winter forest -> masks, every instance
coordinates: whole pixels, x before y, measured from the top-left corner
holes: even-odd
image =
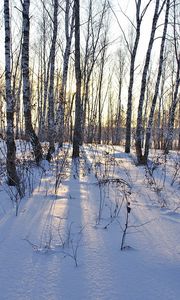
[[[0,267],[0,300],[172,300],[179,300],[180,294],[180,87],[180,0],[0,0]]]

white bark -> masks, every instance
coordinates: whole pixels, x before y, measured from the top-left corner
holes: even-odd
[[[7,151],[6,168],[7,166],[8,183],[9,185],[13,185],[19,187],[19,179],[16,170],[15,159],[16,161],[16,148],[14,138],[14,100],[12,96],[11,83],[11,53],[10,55],[11,49],[11,35],[10,26],[9,5],[9,0],[4,0],[4,11],[5,33],[5,72],[6,94],[6,114],[7,124],[6,137]]]
[[[153,122],[154,114],[155,109],[159,91],[159,87],[162,73],[163,62],[164,58],[164,52],[165,42],[168,24],[169,12],[170,4],[170,0],[167,0],[166,7],[166,11],[165,16],[163,33],[160,50],[159,63],[158,71],[155,88],[154,96],[152,102],[151,109],[149,117],[148,124],[146,131],[146,136],[145,149],[144,158],[146,164],[147,162],[148,156],[149,154],[150,142],[152,127]]]
[[[26,133],[29,138],[32,145],[33,150],[37,164],[39,164],[40,160],[42,160],[42,149],[38,139],[32,126],[31,105],[30,85],[29,74],[29,35],[30,25],[29,14],[30,0],[25,0],[22,2],[23,10],[23,14],[22,35],[22,41],[23,39],[22,48],[22,66],[23,88],[23,101],[24,109],[25,125]]]
[[[160,6],[160,0],[156,0],[154,14],[153,18],[151,32],[148,47],[146,54],[145,64],[143,70],[142,78],[141,83],[141,88],[139,101],[138,110],[137,124],[136,133],[136,142],[135,144],[136,148],[136,152],[138,163],[144,163],[143,159],[142,150],[142,137],[143,123],[142,125],[143,119],[142,115],[143,113],[143,106],[144,102],[146,85],[147,75],[149,67],[152,49],[153,47],[154,39],[157,26],[157,23],[161,12],[166,1],[167,0],[164,0],[162,4]]]

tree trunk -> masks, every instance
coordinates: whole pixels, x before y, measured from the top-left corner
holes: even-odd
[[[39,163],[42,159],[42,150],[41,145],[33,128],[32,123],[31,109],[30,90],[29,69],[29,30],[30,26],[29,17],[29,12],[30,0],[25,0],[22,2],[23,10],[23,23],[22,34],[23,38],[22,47],[22,66],[23,88],[23,101],[24,107],[25,127],[26,133],[29,138],[32,145],[33,150],[35,157],[36,163],[39,164]]]
[[[152,102],[151,109],[149,117],[148,124],[146,131],[145,154],[144,152],[144,162],[147,163],[147,161],[149,153],[150,143],[152,127],[153,122],[154,114],[155,109],[158,96],[159,88],[162,72],[163,63],[164,57],[164,52],[165,42],[167,30],[169,15],[170,0],[167,0],[166,8],[166,12],[165,16],[163,33],[160,50],[159,64],[158,68],[157,81],[156,79],[155,91],[154,96]]]
[[[81,143],[81,137],[82,133],[81,128],[82,128],[81,123],[82,114],[81,103],[81,78],[80,57],[80,17],[79,15],[80,11],[79,4],[79,0],[74,0],[75,10],[75,65],[76,85],[76,89],[75,110],[75,123],[74,127],[73,144],[73,155],[72,153],[73,158],[75,158],[79,157],[79,147]]]
[[[163,97],[165,82],[166,65],[165,61],[163,64],[162,78],[161,81],[161,88],[159,100],[158,111],[158,116],[157,131],[158,129],[157,136],[157,149],[162,149],[162,140],[163,118],[163,98],[165,97]],[[161,111],[162,109],[162,113]]]
[[[178,126],[179,127],[178,130],[179,131],[178,136],[178,151],[180,151],[180,100],[179,102],[179,108],[178,115],[179,119]]]
[[[123,84],[124,70],[124,64],[125,66],[124,59],[125,59],[124,54],[120,48],[119,57],[119,72],[118,89],[118,95],[117,112],[116,116],[115,131],[115,144],[118,145],[120,144],[121,138],[122,119],[122,88]]]
[[[165,153],[168,154],[170,149],[172,149],[173,137],[174,128],[175,114],[176,108],[179,100],[178,93],[180,82],[180,57],[177,63],[177,71],[176,78],[175,89],[174,93],[170,110],[168,125],[168,131],[166,140],[165,145]]]
[[[142,125],[143,117],[142,118],[143,111],[143,107],[145,94],[146,84],[147,74],[149,66],[151,55],[156,29],[157,23],[162,7],[161,8],[159,13],[159,10],[160,0],[156,0],[155,8],[152,25],[150,38],[146,55],[145,63],[142,76],[141,84],[141,88],[139,101],[138,110],[137,124],[136,133],[136,143],[135,141],[137,159],[138,163],[142,164],[143,163],[144,165],[144,158],[142,154],[142,135],[143,123]]]
[[[98,143],[101,144],[102,130],[102,121],[101,123],[102,115],[102,87],[104,71],[105,59],[106,50],[106,46],[107,32],[105,32],[105,37],[104,37],[101,57],[100,66],[99,82],[98,93]]]
[[[140,30],[142,18],[141,20],[140,15],[141,0],[137,2],[136,9],[136,35],[130,60],[130,73],[129,77],[128,96],[128,100],[126,118],[126,134],[125,151],[126,153],[130,153],[131,141],[131,128],[132,110],[132,98],[134,79],[134,75],[135,63],[136,55],[138,47],[140,36]]]
[[[107,12],[107,0],[105,0],[103,4],[101,5],[103,6],[102,11],[100,14],[98,22],[94,22],[92,14],[93,12],[93,1],[91,0],[89,2],[88,20],[87,23],[87,33],[86,37],[85,54],[84,60],[83,77],[83,90],[84,92],[82,98],[83,119],[82,126],[82,139],[84,138],[86,123],[87,115],[90,113],[87,114],[87,110],[89,99],[90,94],[89,91],[90,81],[92,78],[92,73],[94,69],[95,64],[100,54],[104,51],[104,47],[106,47],[106,45],[103,40],[103,43],[101,47],[99,47],[99,43],[101,40],[101,33],[104,28],[104,19]],[[105,31],[107,31],[106,27]],[[106,32],[105,33],[106,36]]]
[[[132,111],[132,97],[134,81],[135,63],[136,56],[139,42],[140,38],[140,34],[141,24],[144,16],[152,0],[149,0],[145,7],[142,11],[142,13],[140,13],[141,7],[141,0],[137,0],[139,1],[135,1],[136,9],[136,34],[134,43],[133,48],[130,54],[131,54],[130,59],[130,72],[129,77],[128,96],[128,100],[126,116],[126,134],[125,151],[126,153],[130,153],[131,143],[131,131]]]
[[[14,138],[14,100],[12,96],[11,85],[11,67],[10,46],[11,40],[10,36],[11,36],[10,26],[9,5],[9,0],[4,0],[4,10],[5,32],[5,72],[6,94],[6,112],[7,126],[6,135],[7,153],[6,164],[8,179],[8,184],[13,186],[17,186],[18,189],[19,187],[19,178],[17,174],[15,161],[16,159],[16,148]]]
[[[48,65],[46,68],[46,46],[47,40],[46,42],[47,37],[46,33],[47,29],[46,21],[45,8],[43,4],[43,22],[42,43],[42,61],[43,83],[43,96],[42,111],[41,122],[39,130],[39,137],[41,141],[42,141],[46,140],[47,136],[46,134],[47,124],[47,101],[48,95],[49,79],[50,61],[50,57],[48,61]]]
[[[53,26],[54,24],[53,31],[53,35],[50,53],[50,82],[49,86],[48,105],[48,135],[49,147],[47,155],[47,160],[50,161],[51,159],[52,154],[55,150],[55,144],[54,146],[55,138],[55,131],[54,112],[54,85],[55,65],[55,60],[56,52],[55,54],[56,48],[57,33],[58,21],[57,17],[58,15],[58,0],[54,0],[54,11]]]
[[[66,93],[66,89],[68,74],[69,62],[71,47],[74,25],[74,6],[71,21],[70,28],[69,30],[70,14],[70,6],[71,4],[69,0],[66,1],[65,20],[65,27],[66,43],[64,55],[63,60],[63,67],[62,82],[60,87],[59,102],[58,110],[56,120],[58,131],[58,139],[59,147],[62,147],[64,138],[64,117],[65,113]]]
[[[173,12],[174,16],[173,20],[174,42],[175,55],[177,64],[176,77],[175,86],[173,95],[172,100],[169,117],[168,126],[168,131],[165,146],[165,153],[168,154],[170,149],[172,149],[173,139],[174,125],[175,117],[175,113],[177,106],[177,105],[180,100],[178,93],[179,92],[180,78],[180,53],[178,47],[178,29],[176,29],[176,26],[179,25],[178,22],[178,20],[176,20],[176,11],[177,9],[176,4],[176,0],[174,0],[173,3]]]

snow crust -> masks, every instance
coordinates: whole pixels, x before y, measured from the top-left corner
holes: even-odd
[[[4,188],[5,184],[1,182],[0,191],[0,300],[7,300],[98,300],[180,300],[180,211],[178,207],[180,201],[178,180],[171,186],[171,180],[173,171],[171,172],[172,161],[170,157],[165,184],[159,192],[147,184],[145,168],[136,166],[132,155],[124,154],[119,147],[85,146],[80,159],[75,161],[71,160],[71,149],[69,149],[66,162],[62,168],[64,154],[67,150],[67,146],[59,158],[59,174],[55,162],[48,164],[44,161],[40,169],[32,168],[35,180],[33,193],[21,200],[18,216],[15,216],[15,205],[8,195]],[[98,183],[113,178],[122,179],[128,183],[131,188],[128,200],[131,206],[131,212],[129,216],[129,226],[126,237],[124,250],[120,251],[123,230],[125,223],[126,205],[123,199],[123,190],[114,184],[103,184]],[[155,175],[157,184],[161,188],[163,169],[163,164]],[[116,203],[121,207],[118,215],[112,219]],[[58,174],[60,178],[57,192],[55,195],[55,185]],[[98,220],[99,213],[100,197],[103,197],[102,210]]]

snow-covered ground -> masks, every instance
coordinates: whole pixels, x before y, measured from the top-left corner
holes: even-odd
[[[134,155],[123,154],[121,147],[99,146],[87,146],[82,149],[80,161],[71,159],[71,148],[65,147],[49,166],[46,161],[39,169],[29,163],[26,173],[26,196],[21,200],[17,218],[15,214],[14,192],[10,191],[3,181],[3,169],[1,166],[0,205],[0,300],[57,300],[176,300],[180,299],[180,177],[178,169],[179,157],[176,152],[165,158],[158,153],[152,154],[149,168],[135,165]],[[126,226],[127,230],[123,244],[122,239]],[[29,196],[27,192],[28,188],[34,192]],[[127,208],[132,208],[129,214]]]

